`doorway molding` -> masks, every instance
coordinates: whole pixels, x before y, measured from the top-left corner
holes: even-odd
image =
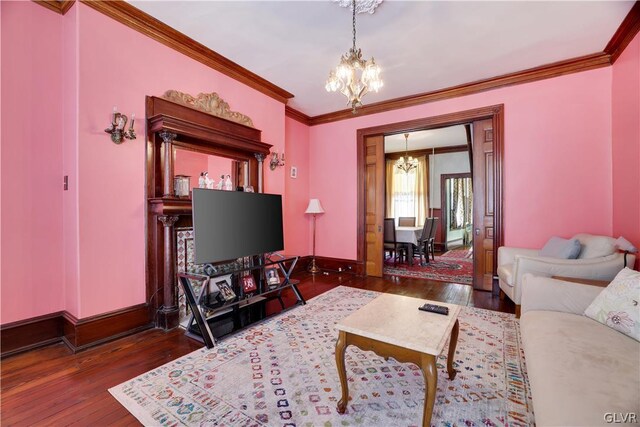
[[[357,130],[357,250],[358,274],[363,275],[367,273],[364,268],[366,247],[365,240],[365,198],[366,194],[365,181],[365,139],[372,136],[381,135],[385,136],[402,133],[433,129],[455,125],[462,125],[479,120],[492,119],[494,136],[493,140],[494,204],[494,247],[496,248],[493,252],[493,275],[495,276],[497,267],[497,248],[502,246],[504,238],[503,205],[503,175],[504,153],[504,104],[498,104],[474,109],[376,126]],[[497,287],[494,280],[493,293],[497,293]],[[477,146],[473,144],[471,149],[476,150]]]

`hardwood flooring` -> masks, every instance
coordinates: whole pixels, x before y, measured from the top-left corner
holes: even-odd
[[[152,329],[74,354],[63,344],[56,344],[7,358],[0,363],[0,425],[5,426],[100,426],[113,425],[118,426],[139,425],[138,421],[109,394],[107,389],[200,348],[201,344],[186,337],[180,329],[167,332]],[[473,291],[471,286],[388,276],[382,279],[356,277],[350,274],[319,274],[314,276],[305,273],[297,277],[302,280],[299,288],[305,298],[309,299],[340,285],[410,296],[513,313],[515,308],[510,301],[502,300],[486,292]],[[278,303],[273,300],[268,309],[277,310]],[[291,303],[294,295],[285,295],[285,301]]]

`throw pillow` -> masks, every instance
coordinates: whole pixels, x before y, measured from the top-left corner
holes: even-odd
[[[598,295],[584,313],[587,316],[640,342],[640,272],[626,268],[619,272],[612,282]]]
[[[582,233],[584,234],[576,234],[573,238],[579,240],[582,246],[579,256],[580,259],[590,259],[608,256],[616,252],[615,243],[615,239],[608,236],[600,236]]]
[[[549,240],[539,252],[539,256],[566,259],[573,259],[577,258],[581,250],[581,243],[576,239],[564,239],[559,237],[553,236]]]

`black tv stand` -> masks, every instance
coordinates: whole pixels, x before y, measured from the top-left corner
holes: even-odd
[[[226,269],[212,275],[184,273],[178,274],[178,278],[183,288],[187,303],[191,311],[191,315],[188,321],[185,334],[190,337],[202,342],[209,348],[213,348],[217,341],[212,330],[212,324],[219,320],[231,316],[234,324],[234,330],[241,329],[240,311],[262,305],[269,300],[278,299],[284,311],[285,306],[281,296],[284,290],[290,288],[296,296],[296,305],[302,305],[307,304],[297,286],[300,281],[291,279],[291,275],[295,267],[299,257],[276,254],[256,256],[254,262],[249,265],[238,265],[231,269]],[[233,292],[237,295],[234,299],[222,302],[214,298],[209,291],[208,281],[231,274],[236,280],[232,280]],[[249,273],[253,274],[257,288],[255,292],[245,295],[238,276]],[[274,267],[280,271],[284,277],[276,284],[269,285],[265,277],[265,270]],[[197,296],[192,285],[192,279],[206,280]]]

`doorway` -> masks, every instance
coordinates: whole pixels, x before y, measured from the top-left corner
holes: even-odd
[[[499,292],[493,280],[496,272],[497,258],[497,249],[503,241],[502,200],[503,118],[504,105],[498,105],[483,108],[357,130],[358,202],[358,237],[357,254],[361,274],[381,277],[383,264],[382,237],[384,213],[384,136],[401,133],[440,128],[455,125],[472,125],[473,130],[467,126],[471,147],[472,174],[474,194],[474,225],[473,230],[474,260],[474,288],[488,291]]]

